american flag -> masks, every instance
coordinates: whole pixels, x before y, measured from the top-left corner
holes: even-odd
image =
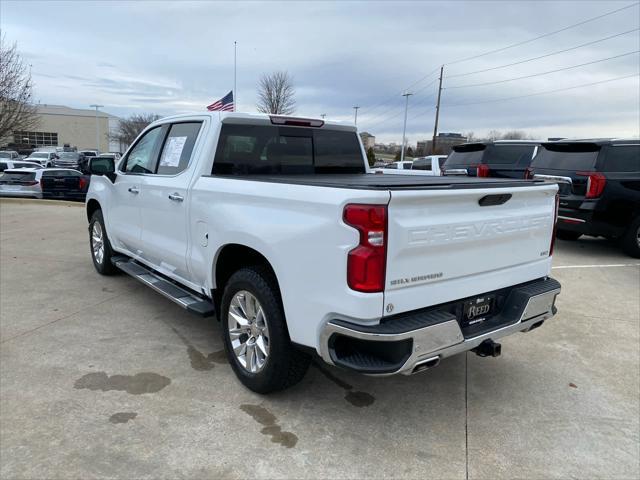
[[[222,98],[211,104],[206,107],[208,111],[234,111],[233,91],[231,91]]]

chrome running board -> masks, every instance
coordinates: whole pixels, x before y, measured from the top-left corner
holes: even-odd
[[[211,300],[175,283],[151,269],[127,257],[122,256],[118,256],[112,259],[112,263],[121,270],[144,284],[150,287],[162,295],[185,309],[202,316],[207,317],[215,315],[215,310],[214,305]]]

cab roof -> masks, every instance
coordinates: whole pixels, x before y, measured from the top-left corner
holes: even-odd
[[[153,123],[158,125],[178,120],[185,120],[209,117],[215,122],[235,124],[274,125],[286,125],[296,127],[314,127],[318,128],[327,127],[343,130],[349,130],[356,131],[357,129],[355,125],[351,123],[325,119],[314,117],[306,117],[290,115],[276,115],[260,113],[227,112],[217,111],[205,111],[174,115],[162,118]]]

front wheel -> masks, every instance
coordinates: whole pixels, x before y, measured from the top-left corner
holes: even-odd
[[[299,382],[304,376],[310,364],[310,357],[293,347],[288,332],[276,280],[269,269],[259,266],[241,268],[232,275],[225,287],[221,302],[220,315],[224,346],[230,363],[236,375],[243,385],[255,392],[264,394],[285,389]]]
[[[621,240],[622,242],[622,247],[625,253],[635,258],[640,258],[640,217],[637,217],[631,224],[629,228]]]
[[[101,210],[98,210],[93,213],[89,225],[90,250],[95,269],[102,275],[112,275],[117,273],[117,268],[112,264],[111,260],[114,254],[111,248],[110,242],[107,236],[106,230],[103,217]]]

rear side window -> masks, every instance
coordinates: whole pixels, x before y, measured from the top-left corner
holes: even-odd
[[[532,163],[532,168],[540,168],[560,170],[579,171],[588,171],[594,169],[600,149],[599,145],[591,143],[563,143],[559,144],[544,144],[538,149],[538,153]]]
[[[608,148],[606,152],[604,171],[609,172],[640,172],[640,145],[625,145],[615,146],[615,145]]]
[[[493,145],[488,152],[485,163],[494,164],[510,164],[514,165],[521,164],[529,164],[531,161],[535,146],[517,145]]]
[[[160,158],[157,173],[165,175],[174,175],[179,173],[186,169],[189,164],[196,140],[202,124],[201,122],[193,122],[191,123],[185,123],[173,124],[170,129],[164,144]]]
[[[0,162],[0,172],[4,172],[5,169],[7,169],[7,163],[5,162]]]
[[[289,127],[227,124],[222,126],[220,137],[213,167],[213,174],[303,174],[326,173],[365,173],[364,162],[357,137],[355,132],[349,132]]]

